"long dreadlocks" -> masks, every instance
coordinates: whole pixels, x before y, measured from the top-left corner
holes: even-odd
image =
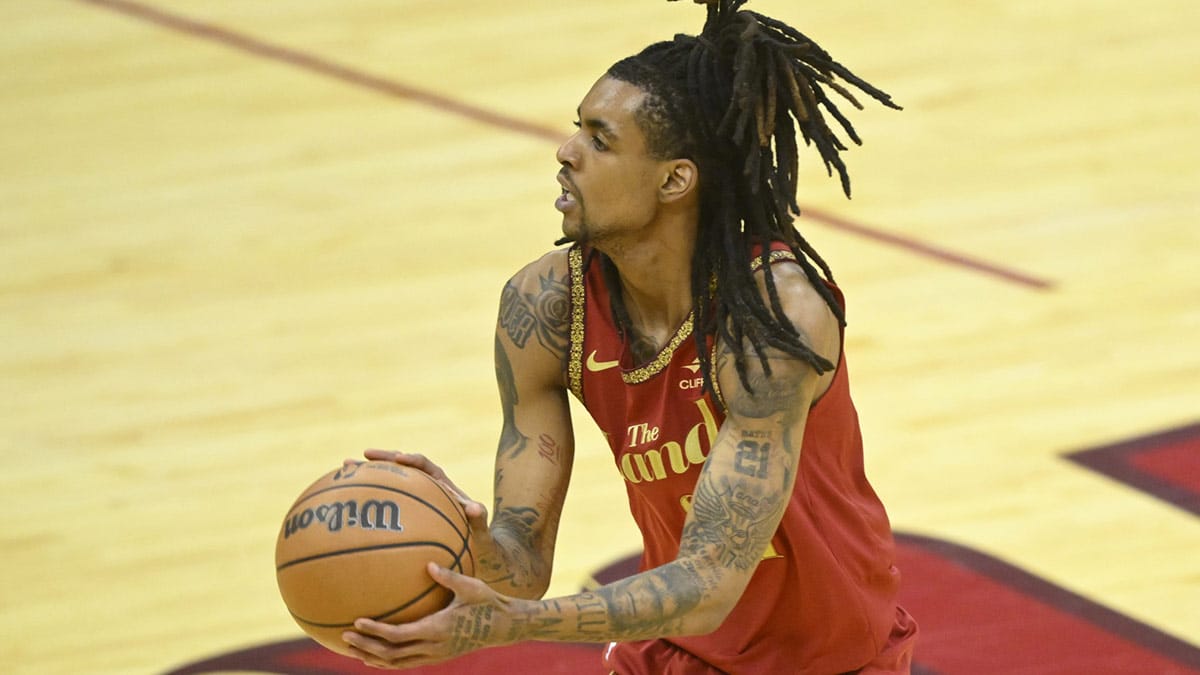
[[[784,314],[769,262],[769,241],[781,241],[790,246],[805,274],[843,325],[845,315],[823,280],[833,281],[831,269],[793,225],[793,214],[800,214],[796,200],[798,156],[797,128],[806,146],[816,147],[830,177],[836,169],[845,195],[850,196],[849,176],[839,153],[847,148],[828,123],[830,116],[855,144],[862,141],[826,91],[831,90],[860,110],[862,106],[841,80],[886,106],[899,109],[886,94],[851,73],[812,40],[781,21],[741,8],[748,0],[721,0],[708,4],[707,19],[699,36],[677,35],[673,41],[659,42],[613,65],[606,75],[644,89],[647,94],[636,118],[656,159],[687,158],[699,165],[701,181],[700,225],[692,266],[694,330],[706,385],[711,387],[713,368],[705,340],[717,335],[731,351],[743,386],[750,387],[746,374],[746,344],[751,346],[768,375],[767,348],[775,348],[807,362],[820,374],[834,365],[811,349]],[[612,261],[601,255],[619,327],[628,334],[631,328]],[[760,249],[768,298],[765,303],[747,263],[757,245]]]

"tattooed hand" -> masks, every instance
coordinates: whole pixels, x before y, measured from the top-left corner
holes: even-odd
[[[370,667],[401,669],[438,663],[484,647],[508,644],[516,641],[512,612],[522,601],[509,598],[493,590],[478,579],[458,574],[431,563],[427,569],[433,579],[453,592],[456,597],[447,608],[415,622],[398,625],[392,625],[364,618],[356,621],[353,630],[342,635],[354,654]]]

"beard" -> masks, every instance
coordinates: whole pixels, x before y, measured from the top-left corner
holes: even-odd
[[[566,222],[567,215],[564,215],[563,232],[563,236],[555,241],[555,246],[563,245],[569,243],[588,244],[592,241],[590,234],[593,229],[587,219],[586,212],[582,204],[577,201],[577,207],[580,213],[578,225],[574,227],[569,227]]]

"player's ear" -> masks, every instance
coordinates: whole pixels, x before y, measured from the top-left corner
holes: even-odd
[[[659,190],[660,200],[664,202],[673,202],[692,195],[697,191],[699,180],[699,171],[697,165],[690,159],[676,159],[663,163],[663,177]]]

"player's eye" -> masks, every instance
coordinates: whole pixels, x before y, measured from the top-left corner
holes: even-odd
[[[609,149],[606,143],[597,135],[591,135],[591,144],[595,150],[603,152]],[[582,125],[580,120],[576,120],[572,123],[575,127],[581,129]]]

